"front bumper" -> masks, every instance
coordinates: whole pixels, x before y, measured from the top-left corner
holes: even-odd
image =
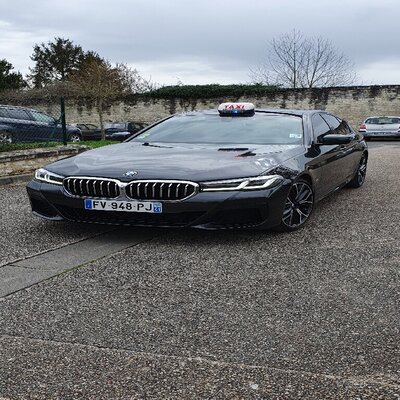
[[[33,213],[38,216],[52,220],[67,220],[77,222],[84,222],[117,225],[162,227],[191,227],[209,229],[253,228],[265,229],[275,226],[280,223],[284,205],[290,185],[290,181],[285,182],[271,189],[248,191],[214,192],[201,192],[194,196],[183,201],[171,202],[163,202],[163,214],[121,212],[84,210],[84,198],[77,198],[67,195],[62,186],[40,182],[33,180],[27,184],[27,190]]]

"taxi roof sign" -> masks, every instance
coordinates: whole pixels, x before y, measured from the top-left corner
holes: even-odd
[[[237,103],[231,102],[227,102],[219,105],[218,110],[220,116],[250,116],[254,115],[255,111],[255,107],[253,103],[247,102]]]

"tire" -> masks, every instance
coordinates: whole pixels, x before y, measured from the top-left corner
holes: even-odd
[[[314,207],[314,194],[311,185],[306,180],[300,179],[292,184],[286,199],[281,221],[280,225],[274,228],[274,230],[282,232],[289,232],[297,230],[303,227],[310,217]]]
[[[361,187],[364,183],[366,175],[367,169],[367,163],[368,159],[366,155],[364,154],[363,154],[358,165],[355,175],[351,181],[347,184],[347,187],[353,188],[357,188]]]
[[[10,144],[14,142],[12,134],[8,132],[0,131],[0,143],[3,144]]]
[[[69,135],[68,140],[69,141],[74,143],[78,143],[78,142],[82,141],[82,138],[80,134],[77,133],[73,133]]]

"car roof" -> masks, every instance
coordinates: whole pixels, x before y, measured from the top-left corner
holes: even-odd
[[[321,110],[316,110],[294,109],[289,109],[261,108],[256,108],[255,111],[257,113],[261,113],[282,114],[293,115],[297,116],[312,115],[316,113],[325,113],[332,114],[327,111]],[[175,115],[186,115],[207,114],[214,114],[218,115],[219,113],[217,109],[209,109],[211,110],[193,111],[178,113]]]
[[[9,105],[4,104],[0,104],[1,109],[2,108],[6,108],[19,109],[31,111],[37,112],[44,113],[43,111],[34,109],[21,106]]]
[[[311,115],[315,113],[329,113],[329,112],[322,110],[315,110],[295,109],[255,109],[256,112],[273,113],[287,114],[294,115],[302,116],[305,115]]]
[[[379,116],[370,116],[366,118],[366,120],[372,118],[400,118],[400,116],[391,116],[385,115],[381,115]]]

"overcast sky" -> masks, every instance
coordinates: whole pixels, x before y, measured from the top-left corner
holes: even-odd
[[[269,42],[281,34],[297,29],[310,36],[322,36],[330,40],[353,61],[359,77],[359,84],[400,84],[400,0],[394,0],[242,0],[75,0],[0,0],[0,59],[5,58],[24,74],[32,64],[30,57],[34,43],[47,42],[57,36],[71,39],[86,50],[93,50],[113,62],[123,62],[138,69],[142,75],[160,84],[175,84],[180,80],[183,84],[226,83],[246,83],[250,81],[248,69],[261,63]]]

